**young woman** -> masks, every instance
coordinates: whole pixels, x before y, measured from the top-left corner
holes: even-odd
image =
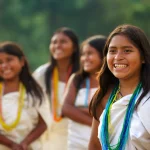
[[[150,45],[148,40],[142,30],[135,26],[131,25],[121,25],[116,28],[109,36],[104,49],[104,63],[99,76],[99,82],[100,86],[92,101],[90,106],[90,110],[94,116],[91,137],[89,145],[89,150],[100,150],[98,149],[107,150],[148,150],[150,147],[150,125],[149,121],[150,111],[150,59]],[[103,108],[105,109],[102,114]],[[101,112],[102,113],[101,117],[100,116]]]
[[[107,37],[102,36],[98,35],[100,36],[94,36],[89,38],[82,43],[81,50],[81,58],[80,56],[81,64],[81,68],[79,72],[72,75],[69,80],[64,98],[65,100],[62,111],[62,114],[70,119],[68,129],[68,150],[87,150],[88,146],[88,142],[90,137],[92,118],[89,113],[88,108],[89,103],[91,98],[98,87],[98,82],[96,78],[97,72],[101,67],[103,56],[103,49],[105,44],[106,38]]]
[[[46,129],[47,128],[46,124],[46,118],[44,118],[46,111],[48,111],[48,107],[43,100],[43,94],[42,90],[39,85],[38,85],[30,74],[28,64],[24,54],[21,49],[18,45],[12,42],[4,42],[0,44],[0,150],[29,150],[27,149],[35,150],[42,150],[42,144],[39,138]],[[49,124],[48,119],[47,124]]]
[[[47,114],[47,117],[52,119],[52,121],[50,125],[49,126],[49,133],[48,144],[46,149],[59,150],[65,150],[67,145],[67,133],[68,121],[66,118],[62,118],[61,112],[62,104],[63,104],[62,97],[65,90],[66,84],[70,75],[78,70],[79,66],[79,50],[78,39],[74,32],[71,29],[67,28],[59,28],[54,34],[51,39],[50,46],[49,45],[51,56],[51,63],[48,63],[40,67],[34,72],[34,76],[35,78],[40,84],[43,87],[44,91],[49,99],[49,103],[51,112],[51,114]]]

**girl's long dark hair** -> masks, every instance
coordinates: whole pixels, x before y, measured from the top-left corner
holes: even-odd
[[[122,35],[127,37],[136,47],[140,52],[141,56],[144,60],[145,63],[142,64],[140,79],[140,80],[142,84],[143,92],[139,98],[137,102],[135,107],[137,108],[140,102],[145,95],[149,92],[150,88],[150,44],[147,37],[141,29],[135,26],[131,25],[120,25],[122,26],[118,26],[109,36],[106,43],[104,50],[104,62],[102,67],[100,71],[98,79],[99,79],[99,88],[95,94],[90,104],[89,110],[94,117],[94,118],[98,120],[99,119],[98,116],[97,111],[98,107],[100,104],[109,87],[113,85],[114,87],[117,83],[118,85],[119,80],[115,77],[113,75],[108,68],[107,64],[106,59],[107,54],[109,45],[112,39],[115,35]]]
[[[72,70],[71,74],[78,71],[79,69],[79,43],[78,39],[76,35],[71,29],[66,27],[61,27],[63,28],[60,28],[57,30],[56,31],[53,35],[60,33],[63,33],[64,34],[71,39],[72,42],[74,47],[74,52],[73,52],[71,60],[72,60]],[[45,75],[45,79],[46,91],[49,96],[51,95],[51,78],[53,70],[56,65],[56,61],[51,54],[51,59],[50,57],[51,62],[46,71]]]
[[[30,72],[29,69],[28,63],[26,58],[20,46],[17,44],[13,42],[8,41],[6,42],[0,43],[0,54],[1,52],[18,57],[19,60],[24,59],[24,66],[23,66],[21,71],[19,75],[20,81],[22,82],[26,89],[27,93],[28,94],[29,94],[34,97],[36,97],[34,100],[35,103],[36,98],[39,100],[40,100],[40,105],[43,99],[43,93],[41,88],[37,82],[35,81]],[[3,81],[2,77],[1,79],[0,77],[0,81]]]
[[[81,54],[82,56],[82,52],[83,46],[88,45],[89,45],[94,48],[95,48],[95,49],[99,54],[100,59],[103,60],[103,49],[107,38],[105,36],[101,35],[97,35],[90,37],[86,40],[82,42],[80,50],[81,50]],[[81,68],[80,66],[80,70],[76,73],[74,81],[74,84],[77,90],[77,92],[85,80],[89,75],[89,73],[84,71],[82,66]]]

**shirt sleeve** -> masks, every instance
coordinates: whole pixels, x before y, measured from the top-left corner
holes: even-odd
[[[50,113],[50,106],[48,101],[49,100],[45,98],[42,102],[42,104],[37,107],[37,110],[45,122],[47,126],[48,127],[49,127],[52,121],[52,119]]]
[[[148,97],[140,106],[138,109],[138,112],[137,112],[142,123],[149,134],[150,134],[150,122],[149,117],[150,119],[150,97]]]

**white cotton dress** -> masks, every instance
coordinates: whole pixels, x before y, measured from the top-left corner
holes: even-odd
[[[82,124],[69,119],[68,134],[68,150],[87,150],[91,132],[91,127],[87,125]],[[78,92],[75,102],[75,106],[80,107],[85,107],[85,102],[86,88],[81,88]],[[90,99],[91,99],[97,88],[91,88],[90,91]]]
[[[51,119],[51,124],[50,122],[49,127],[46,134],[46,141],[44,146],[44,150],[67,150],[67,145],[68,127],[68,119],[66,118],[62,118],[61,121],[57,122],[54,121],[53,118],[50,104],[49,102],[49,106],[50,112],[46,117]],[[48,99],[48,97],[45,92],[46,90],[45,86],[44,82],[45,82],[44,75],[47,68],[49,64],[47,64],[40,66],[33,74],[33,75],[35,78],[43,88],[44,92]],[[61,109],[63,104],[63,97],[64,91],[66,84],[63,82],[59,81],[58,86],[58,99],[60,104],[59,106],[59,110],[61,113]]]
[[[150,93],[148,93],[142,100],[138,107],[138,109],[134,111],[132,118],[130,127],[129,132],[129,137],[126,145],[125,150],[150,150],[150,120],[149,122],[150,114]],[[110,141],[111,145],[113,145],[117,144],[122,128],[124,118],[129,101],[132,95],[132,94],[125,96],[113,104],[112,107],[110,115],[111,115],[111,121],[112,129],[110,135]],[[100,123],[98,136],[100,138],[101,127],[101,123]],[[100,118],[100,121],[101,122],[103,116],[103,113]]]
[[[44,102],[39,106],[39,100],[34,106],[33,104],[33,100],[31,96],[27,95],[25,95],[24,105],[19,123],[13,130],[9,131],[5,131],[1,125],[0,123],[0,134],[17,143],[20,143],[36,126],[38,122],[39,114],[41,115],[41,116],[48,125],[50,121],[51,120],[47,120],[44,115],[48,113],[45,111],[49,111],[47,106],[46,101],[42,101]],[[9,124],[13,122],[16,119],[18,110],[19,98],[19,92],[10,92],[12,93],[5,94],[2,98],[2,111],[3,117],[6,123]],[[30,150],[42,150],[43,147],[42,138],[38,138],[37,140],[30,144],[29,149]],[[10,148],[7,148],[7,147],[0,144],[0,150],[10,150]]]

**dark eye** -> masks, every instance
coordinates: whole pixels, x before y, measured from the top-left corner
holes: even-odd
[[[50,44],[55,44],[56,43],[56,39],[55,41],[51,41]]]
[[[129,53],[133,51],[129,49],[128,49],[124,50],[125,53]]]
[[[64,40],[59,41],[63,44],[67,43],[67,41],[63,39]]]
[[[9,62],[13,60],[12,56],[11,58],[10,56],[7,60],[7,62]]]
[[[116,53],[118,51],[114,49],[110,49],[109,48],[108,53]]]

